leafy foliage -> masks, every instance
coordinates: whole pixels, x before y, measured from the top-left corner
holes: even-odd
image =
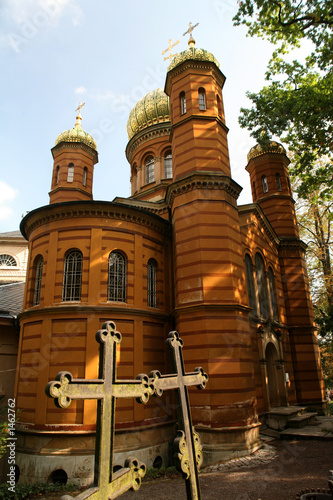
[[[7,441],[8,433],[8,426],[7,417],[8,407],[6,406],[4,398],[3,398],[1,399],[0,400],[0,459],[6,452]]]
[[[333,61],[333,0],[302,0],[298,1],[286,0],[245,0],[239,2],[239,9],[234,19],[235,25],[245,24],[248,28],[248,35],[266,38],[278,46],[273,53],[266,72],[266,80],[270,83],[258,93],[248,92],[247,95],[253,105],[251,109],[242,108],[239,120],[242,127],[250,129],[252,137],[265,146],[272,136],[278,136],[294,154],[293,175],[302,175],[302,195],[306,196],[314,190],[322,189],[320,195],[324,200],[332,197],[330,186],[333,176],[332,146],[333,142],[333,77],[332,69]],[[286,55],[290,49],[299,47],[307,41],[307,56],[304,61],[294,60],[290,62]],[[320,169],[314,169],[317,159],[327,157],[327,163]]]
[[[41,496],[41,494],[54,493],[61,493],[73,491],[78,490],[78,486],[71,484],[65,485],[61,485],[57,483],[53,484],[54,483],[45,484],[41,483],[27,484],[19,484],[15,486],[15,493],[8,490],[8,486],[5,482],[4,484],[0,484],[0,498],[4,500],[14,499],[15,500],[24,500],[28,499],[37,498]]]

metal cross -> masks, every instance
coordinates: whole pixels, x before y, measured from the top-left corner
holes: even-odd
[[[128,459],[125,463],[125,467],[113,474],[113,454],[115,419],[115,406],[116,398],[137,398],[137,402],[146,403],[154,391],[149,382],[147,375],[138,375],[137,380],[126,380],[116,381],[116,360],[117,346],[121,341],[121,334],[116,329],[115,322],[109,321],[103,324],[101,329],[96,334],[96,340],[100,344],[99,357],[99,378],[94,380],[82,379],[73,379],[71,372],[59,372],[55,380],[48,383],[45,390],[48,397],[55,398],[55,405],[60,408],[67,408],[71,403],[72,399],[98,399],[96,434],[94,486],[76,497],[75,500],[91,499],[98,500],[115,499],[130,488],[137,490],[141,484],[141,479],[145,474],[146,468],[144,464],[135,459]],[[68,499],[73,497],[67,496]]]
[[[86,103],[82,103],[81,99],[78,107],[75,111],[79,111],[78,116],[81,116],[81,109],[85,104]]]
[[[191,39],[192,36],[192,33],[194,29],[195,28],[200,24],[198,23],[197,23],[194,25],[193,26],[191,22],[189,22],[189,26],[188,30],[182,35],[185,36],[187,34],[189,34]]]
[[[171,60],[171,59],[179,53],[173,54],[171,52],[173,47],[179,43],[179,40],[177,40],[174,44],[170,43],[172,42],[172,39],[169,39],[169,44],[168,48],[163,51],[162,54],[163,55],[167,52],[169,51],[170,53],[168,56],[164,57],[164,62],[167,59],[169,59],[171,63]]]
[[[196,386],[200,389],[204,389],[208,380],[208,376],[201,367],[197,368],[191,373],[185,373],[184,363],[182,353],[183,342],[179,337],[178,332],[173,331],[168,334],[167,344],[172,352],[172,364],[175,374],[166,375],[162,375],[157,370],[150,373],[150,379],[151,383],[155,388],[155,396],[161,396],[164,390],[176,389],[177,398],[177,413],[179,430],[175,443],[177,448],[178,468],[182,471],[185,478],[187,497],[188,500],[200,500],[201,498],[198,474],[198,469],[202,463],[202,449],[199,436],[194,430],[192,424],[187,386]]]

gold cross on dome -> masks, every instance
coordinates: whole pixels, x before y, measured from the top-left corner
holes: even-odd
[[[86,103],[82,103],[81,99],[78,107],[75,111],[79,111],[78,116],[81,116],[81,109],[85,104]]]
[[[198,23],[197,23],[194,25],[193,26],[191,22],[189,22],[189,26],[188,30],[182,35],[185,36],[187,34],[189,34],[191,38],[192,37],[192,33],[194,29],[195,28],[200,24]]]
[[[179,43],[179,40],[177,40],[173,45],[172,43],[172,39],[169,39],[169,44],[168,48],[163,51],[162,54],[163,55],[167,52],[169,51],[170,53],[168,56],[164,57],[164,62],[167,59],[169,59],[171,63],[171,60],[171,59],[179,53],[173,54],[171,52],[173,47]]]

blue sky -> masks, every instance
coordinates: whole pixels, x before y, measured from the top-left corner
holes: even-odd
[[[50,150],[61,131],[74,127],[77,106],[80,100],[86,103],[82,110],[83,128],[94,137],[98,144],[99,162],[95,167],[93,195],[95,200],[112,200],[117,196],[130,196],[130,170],[125,155],[127,140],[126,125],[129,112],[138,100],[151,90],[164,86],[168,61],[163,60],[162,51],[167,48],[169,39],[181,41],[173,50],[187,50],[187,37],[182,36],[190,23],[200,23],[193,33],[197,46],[211,51],[220,63],[220,68],[227,78],[223,92],[227,125],[229,129],[229,147],[233,178],[244,188],[239,203],[251,202],[248,174],[245,170],[247,153],[254,143],[248,132],[240,129],[238,119],[240,107],[250,105],[245,96],[246,90],[257,91],[264,85],[264,73],[273,47],[262,40],[247,38],[245,28],[233,27],[232,18],[237,10],[237,0],[192,0],[163,2],[159,0],[124,0],[120,2],[101,0],[0,0],[0,50],[2,65],[0,84],[0,141],[1,153],[0,184],[0,232],[18,230],[23,213],[48,203],[53,162]]]

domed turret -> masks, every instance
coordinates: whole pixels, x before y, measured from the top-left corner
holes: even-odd
[[[80,104],[76,111],[79,111],[76,120],[75,126],[71,129],[64,131],[58,136],[52,149],[52,154],[54,159],[54,163],[50,196],[50,203],[57,203],[67,201],[74,201],[92,199],[93,169],[98,160],[97,146],[93,137],[82,129],[81,120],[82,122],[81,109],[83,105],[80,100]]]
[[[131,110],[127,124],[127,131],[129,140],[139,131],[157,123],[161,123],[170,121],[169,97],[164,93],[162,89],[158,88],[158,89],[150,92],[137,102],[134,108]]]
[[[202,48],[197,48],[191,45],[188,50],[183,51],[175,56],[168,67],[168,71],[170,71],[184,62],[188,60],[194,60],[198,61],[211,62],[215,63],[218,68],[221,66],[213,54]]]

